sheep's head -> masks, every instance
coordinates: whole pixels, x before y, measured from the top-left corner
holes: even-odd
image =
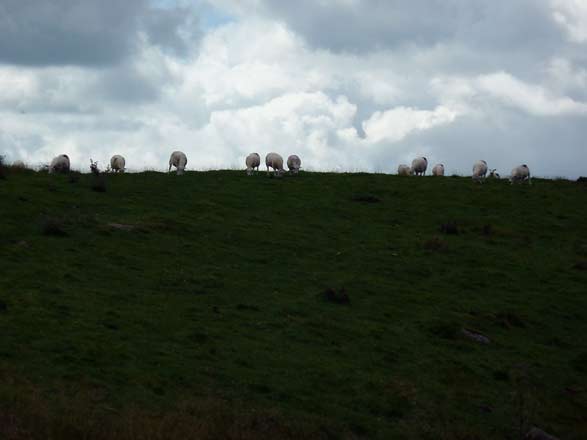
[[[253,168],[251,167],[247,167],[246,171],[247,175],[250,175],[248,176],[252,175],[253,171]]]

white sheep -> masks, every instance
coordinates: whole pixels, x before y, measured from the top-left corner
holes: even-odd
[[[407,165],[405,164],[401,164],[398,166],[398,170],[397,172],[399,176],[409,176],[413,174],[413,172],[411,168]]]
[[[246,158],[246,169],[247,175],[252,175],[252,174],[254,170],[259,168],[260,164],[260,155],[257,153],[250,153]]]
[[[517,182],[521,182],[526,181],[531,184],[530,170],[526,164],[524,164],[514,168],[511,173],[510,180],[511,183]]]
[[[301,159],[296,155],[290,155],[287,160],[287,164],[289,171],[293,174],[297,174],[299,171],[301,167]]]
[[[123,156],[119,155],[114,155],[110,160],[110,169],[114,172],[119,172],[124,173],[125,169],[125,159]]]
[[[268,176],[270,172],[268,168],[273,168],[274,174],[280,177],[285,171],[283,168],[283,160],[282,156],[275,152],[267,153],[265,161],[267,169]]]
[[[425,175],[428,163],[427,159],[424,157],[420,157],[413,160],[411,170],[412,168],[412,173],[418,176],[419,175],[423,176]]]
[[[438,164],[433,167],[432,172],[433,176],[444,176],[445,174],[445,169],[443,164]]]
[[[495,170],[497,169],[491,169],[493,170],[489,170],[489,173],[488,178],[493,179],[500,179],[500,174]]]
[[[49,169],[49,173],[68,173],[70,170],[70,161],[69,157],[65,154],[60,155],[55,157],[51,162]]]
[[[472,179],[475,181],[482,181],[484,180],[488,170],[487,162],[483,160],[478,160],[480,161],[475,162],[473,166],[472,175]]]
[[[177,171],[177,175],[183,174],[187,163],[187,157],[183,152],[179,151],[174,151],[171,155],[169,161],[169,173],[171,170],[172,166],[176,167]]]

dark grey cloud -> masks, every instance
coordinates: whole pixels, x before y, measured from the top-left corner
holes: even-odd
[[[185,7],[173,6],[165,8],[153,8],[147,0],[110,0],[90,1],[68,0],[3,0],[0,5],[0,63],[11,65],[40,66],[78,65],[87,66],[104,66],[116,64],[133,55],[139,47],[141,34],[145,35],[150,43],[185,56],[187,40],[193,40],[199,36],[194,10]]]
[[[286,0],[264,0],[263,4],[266,11],[282,19],[314,45],[335,50],[368,50],[400,46],[404,44],[431,45],[456,39],[463,40],[511,49],[520,46],[544,44],[551,45],[553,36],[558,32],[548,14],[548,3],[529,0],[519,0],[515,2],[489,2],[472,0],[414,0],[407,2],[400,0],[343,1],[319,2],[304,0],[293,2]]]
[[[142,24],[150,44],[154,45],[177,56],[187,56],[202,35],[197,14],[195,10],[189,7],[180,6],[169,8],[163,8],[151,9],[146,12],[142,18]]]

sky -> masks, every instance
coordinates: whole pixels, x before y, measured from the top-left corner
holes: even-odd
[[[444,163],[447,173],[470,174],[473,163],[482,158],[504,175],[524,162],[536,176],[574,178],[587,174],[587,0],[525,0],[490,2],[485,0],[197,0],[1,0],[0,13],[0,155],[36,166],[47,163],[57,154],[69,154],[73,168],[89,171],[90,157],[104,167],[113,154],[123,154],[130,170],[166,169],[170,153],[180,149],[188,155],[188,169],[242,168],[249,152],[298,154],[306,170],[396,172],[398,165],[419,156],[427,157],[430,165]]]

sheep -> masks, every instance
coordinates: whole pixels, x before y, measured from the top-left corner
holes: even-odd
[[[515,182],[520,182],[527,181],[530,185],[531,183],[530,170],[526,164],[524,164],[514,168],[511,173],[510,179],[511,185]]]
[[[125,159],[123,156],[119,155],[114,155],[110,160],[110,169],[114,172],[119,172],[124,173],[125,169]]]
[[[287,165],[290,172],[290,173],[295,174],[299,173],[299,171],[301,167],[301,159],[296,155],[290,155],[287,160]]]
[[[476,162],[475,161],[472,172],[472,177],[473,181],[482,181],[484,180],[487,173],[488,169],[486,161],[482,160],[480,160]]]
[[[420,157],[413,160],[411,170],[412,168],[412,173],[418,176],[419,175],[424,176],[427,168],[428,162],[426,158],[424,157]]]
[[[60,155],[55,157],[51,162],[49,169],[49,173],[68,173],[70,170],[70,161],[69,157],[65,154]]]
[[[411,168],[407,165],[403,164],[400,164],[398,167],[398,172],[397,172],[399,176],[409,176],[413,174],[413,172]]]
[[[179,151],[174,151],[171,155],[169,161],[169,168],[168,172],[172,171],[171,170],[172,166],[176,167],[177,171],[177,175],[180,175],[184,173],[185,167],[187,163],[187,157],[183,152]]]
[[[13,168],[22,169],[26,168],[26,167],[25,163],[21,160],[17,160],[13,162],[12,166]]]
[[[260,164],[260,155],[257,153],[250,153],[246,158],[246,171],[247,175],[252,175],[252,174],[256,167],[257,171],[258,171]]]
[[[488,178],[495,179],[500,179],[500,175],[497,171],[496,173],[496,169],[491,169],[493,170],[489,170],[489,174]]]
[[[267,174],[270,174],[269,168],[273,168],[274,174],[280,177],[285,171],[283,168],[283,160],[282,156],[275,152],[267,153],[265,161],[267,169]]]
[[[432,172],[433,176],[444,176],[445,172],[444,165],[442,164],[438,164],[433,167]]]

